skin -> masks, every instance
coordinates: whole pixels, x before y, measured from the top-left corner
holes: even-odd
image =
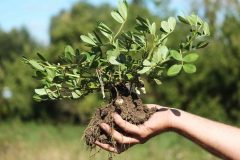
[[[148,108],[154,107],[158,108],[158,112],[154,113],[144,124],[136,126],[122,119],[121,116],[115,113],[113,116],[114,121],[125,133],[121,133],[115,130],[108,125],[104,123],[100,125],[102,129],[120,144],[116,146],[111,146],[108,144],[104,144],[97,141],[95,143],[100,147],[108,151],[116,153],[120,153],[126,150],[136,144],[140,144],[144,143],[152,137],[164,132],[169,131],[175,132],[191,140],[201,146],[208,151],[217,156],[224,159],[229,159],[240,160],[240,129],[238,128],[227,125],[197,116],[178,109],[170,108],[152,104],[148,104]],[[121,144],[126,144],[123,148]]]

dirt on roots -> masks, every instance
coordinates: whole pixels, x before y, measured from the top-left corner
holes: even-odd
[[[118,126],[114,124],[112,116],[112,113],[116,112],[117,113],[125,120],[133,124],[137,125],[142,124],[149,119],[149,117],[157,111],[154,108],[150,109],[143,105],[142,101],[139,96],[135,93],[134,92],[130,92],[127,87],[126,88],[124,84],[119,86],[115,87],[115,93],[113,89],[112,96],[112,100],[107,106],[97,109],[97,110],[91,120],[86,129],[84,133],[85,140],[87,145],[92,149],[96,147],[95,143],[93,142],[98,141],[106,144],[110,144],[112,146],[116,146],[117,142],[108,135],[101,129],[99,125],[104,122],[105,123],[106,123],[115,129],[121,132],[123,132]]]

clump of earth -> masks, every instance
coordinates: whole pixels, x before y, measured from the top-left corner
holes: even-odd
[[[126,85],[122,84],[118,85],[112,89],[111,94],[111,101],[104,107],[97,109],[97,110],[92,118],[85,131],[84,135],[86,143],[92,149],[96,147],[95,143],[93,142],[98,141],[102,143],[109,144],[112,146],[116,146],[117,142],[111,138],[111,136],[107,134],[100,128],[100,124],[102,123],[106,123],[115,129],[121,132],[123,132],[114,122],[112,116],[113,113],[117,113],[125,120],[132,124],[138,125],[142,124],[149,119],[149,118],[152,114],[156,112],[156,108],[152,108],[150,109],[143,105],[142,101],[138,95],[134,92],[131,92]]]

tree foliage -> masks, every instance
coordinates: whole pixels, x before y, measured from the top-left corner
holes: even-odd
[[[23,75],[31,75],[31,71],[28,67],[23,64],[19,58],[24,55],[27,56],[31,56],[34,51],[34,48],[37,48],[37,44],[31,37],[27,30],[23,28],[19,30],[13,30],[9,32],[0,31],[0,47],[1,45],[0,54],[0,105],[1,103],[0,112],[0,118],[5,118],[11,116],[19,116],[17,115],[25,116],[32,113],[32,88],[36,87],[36,82],[33,82],[31,77]]]

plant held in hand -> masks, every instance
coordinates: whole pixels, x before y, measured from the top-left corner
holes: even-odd
[[[144,75],[150,81],[154,81],[158,84],[161,84],[161,78],[165,76],[175,76],[181,72],[192,73],[196,72],[196,67],[193,63],[198,59],[198,55],[195,50],[205,47],[208,43],[205,38],[210,35],[208,24],[196,15],[192,15],[184,17],[178,15],[178,20],[183,24],[189,26],[189,33],[186,37],[185,41],[179,43],[179,48],[168,48],[167,43],[168,38],[172,33],[177,25],[177,21],[173,16],[162,22],[159,30],[155,23],[137,16],[135,29],[131,31],[125,31],[124,26],[128,18],[128,6],[126,1],[120,1],[117,10],[111,12],[113,19],[119,24],[119,28],[115,33],[105,23],[99,23],[94,32],[87,35],[81,35],[81,39],[86,46],[85,50],[75,50],[70,46],[65,47],[64,55],[60,57],[59,63],[55,64],[48,62],[42,55],[38,54],[40,60],[35,60],[24,58],[24,62],[30,65],[36,71],[34,77],[41,81],[42,87],[35,90],[34,99],[38,101],[47,100],[62,99],[66,98],[71,99],[77,99],[85,96],[95,91],[100,91],[105,99],[105,93],[110,92],[110,100],[107,106],[97,110],[85,132],[85,139],[87,144],[92,147],[95,147],[95,140],[115,146],[118,143],[114,141],[100,129],[99,124],[104,122],[115,128],[111,114],[115,112],[119,113],[124,120],[134,124],[142,124],[157,110],[149,109],[143,105],[139,95],[146,92],[142,78]]]

